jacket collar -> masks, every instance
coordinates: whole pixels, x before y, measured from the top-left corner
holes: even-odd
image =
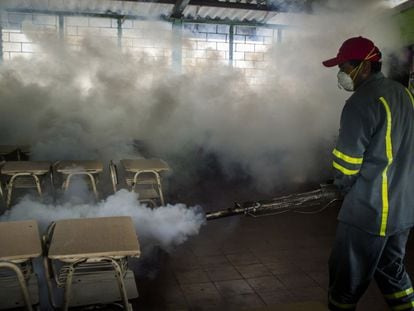
[[[374,81],[384,78],[386,78],[385,77],[382,72],[378,72],[373,74],[363,82],[362,83],[358,88],[356,91],[358,91],[363,88],[368,84],[369,84]]]

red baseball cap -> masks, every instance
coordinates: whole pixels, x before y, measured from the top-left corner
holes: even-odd
[[[358,60],[381,61],[381,54],[379,50],[372,41],[366,38],[360,36],[348,39],[344,41],[338,52],[337,56],[322,62],[323,65],[327,67],[332,67],[343,63],[347,61],[354,60]]]

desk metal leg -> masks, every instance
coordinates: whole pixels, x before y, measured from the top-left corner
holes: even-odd
[[[62,185],[62,189],[65,191],[67,191],[69,186],[71,175],[72,177],[72,174],[68,174],[64,180],[63,184]]]
[[[33,174],[32,177],[34,178],[37,188],[37,190],[39,194],[39,196],[42,196],[42,190],[40,185],[40,181],[38,177],[37,176]]]
[[[164,198],[162,190],[161,181],[160,177],[158,173],[155,174],[156,176],[158,191],[160,196],[161,206],[164,206],[165,205]]]
[[[15,175],[13,176],[12,176],[10,180],[7,184],[7,189],[6,206],[8,208],[10,208],[12,194],[13,190],[13,186],[14,180],[17,176]]]
[[[110,259],[111,263],[114,268],[114,269],[116,272],[116,276],[120,293],[124,305],[124,309],[126,310],[130,310],[129,306],[128,299],[124,282],[122,270],[120,266],[114,259]]]
[[[79,173],[72,173],[68,174],[65,181],[64,182],[62,187],[64,191],[67,191],[69,187],[71,177],[74,175],[86,175],[90,178],[91,186],[95,196],[96,200],[100,199],[99,198],[95,181],[95,179],[91,173],[81,172]]]
[[[11,177],[9,182],[7,185],[7,194],[6,205],[9,209],[11,202],[12,195],[14,184],[14,183],[17,177],[24,176],[29,176],[33,178],[35,182],[36,186],[39,196],[42,196],[42,191],[39,178],[35,174],[31,173],[17,173]]]
[[[31,311],[33,310],[30,298],[29,292],[27,288],[25,279],[23,274],[19,267],[15,264],[10,262],[0,262],[0,268],[7,268],[12,270],[16,273],[20,287],[26,306],[27,310]]]
[[[53,202],[56,202],[56,193],[55,188],[54,175],[52,167],[50,169],[50,177],[49,175],[50,179],[51,191],[52,192]]]
[[[69,270],[67,276],[64,294],[64,299],[62,309],[63,311],[67,311],[69,307],[69,304],[71,295],[72,279],[77,265],[87,260],[85,259],[81,259],[83,260],[80,260],[70,264],[69,266]]]
[[[88,173],[85,175],[88,175],[90,179],[93,191],[95,195],[96,200],[100,199],[98,197],[97,187],[96,186],[95,179],[92,174]]]
[[[116,273],[117,282],[125,310],[132,311],[129,307],[128,299],[124,281],[123,278],[123,274],[122,270],[120,266],[114,259],[110,258],[106,258],[102,261],[110,261]],[[72,282],[73,276],[77,265],[86,261],[86,259],[83,259],[70,264],[68,269],[69,269],[67,276],[64,295],[64,300],[62,308],[63,311],[67,311],[69,307],[69,303],[70,299]]]
[[[158,172],[154,170],[143,170],[135,173],[133,183],[131,187],[131,191],[134,191],[136,186],[138,182],[138,176],[141,174],[146,173],[150,173],[154,175],[156,180],[157,188],[161,206],[163,206],[165,205],[163,193],[162,191],[161,180],[160,176]]]

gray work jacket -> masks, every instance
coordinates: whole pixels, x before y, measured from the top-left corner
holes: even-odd
[[[338,216],[338,220],[360,228],[369,233],[382,236],[390,235],[397,232],[412,227],[414,223],[414,102],[413,95],[399,83],[384,77],[382,73],[376,73],[364,82],[345,103],[341,116],[339,135],[336,147],[333,151],[334,158],[333,165],[335,173],[335,183],[345,195],[344,201]]]

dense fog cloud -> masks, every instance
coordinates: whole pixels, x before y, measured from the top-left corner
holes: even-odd
[[[130,216],[134,222],[139,240],[142,247],[159,246],[168,251],[175,246],[180,244],[187,240],[188,237],[198,234],[200,228],[205,222],[204,216],[200,207],[188,207],[183,204],[169,205],[163,206],[156,209],[152,209],[145,205],[138,202],[137,198],[137,194],[125,190],[121,190],[96,204],[75,204],[70,202],[66,202],[61,204],[48,204],[42,203],[30,196],[26,196],[21,200],[9,211],[0,217],[0,221],[7,221],[37,219],[42,233],[45,233],[48,225],[53,221],[64,219],[121,216]]]
[[[178,73],[167,58],[155,58],[148,53],[121,49],[112,40],[87,34],[76,47],[63,42],[54,34],[39,34],[35,26],[22,24],[24,33],[38,45],[38,52],[31,58],[14,58],[0,65],[0,144],[31,144],[32,156],[36,160],[101,159],[105,162],[144,155],[136,143],[143,143],[150,154],[164,159],[169,163],[175,176],[182,176],[180,183],[181,191],[190,192],[207,165],[206,155],[214,157],[225,176],[231,177],[241,173],[250,176],[257,187],[271,193],[281,185],[319,180],[330,176],[330,154],[337,132],[341,108],[349,94],[337,88],[336,75],[337,69],[325,69],[320,62],[336,55],[339,45],[347,38],[360,35],[371,38],[384,53],[384,57],[400,48],[398,34],[386,15],[381,1],[325,1],[312,7],[312,14],[289,13],[277,15],[271,22],[291,25],[282,32],[282,41],[274,44],[266,54],[267,64],[262,73],[260,84],[251,86],[241,70],[224,65],[216,66],[207,62],[194,70]],[[158,42],[164,39],[166,47],[173,47],[171,27],[159,21],[147,22],[151,40]],[[128,196],[121,193],[96,206],[104,207],[114,200]],[[191,39],[184,35],[183,44],[188,46]],[[154,215],[168,210],[163,208],[159,211],[145,212]],[[194,215],[195,228],[200,226],[198,218]],[[25,205],[24,201],[18,207],[26,213]],[[174,210],[184,211],[177,205]]]

